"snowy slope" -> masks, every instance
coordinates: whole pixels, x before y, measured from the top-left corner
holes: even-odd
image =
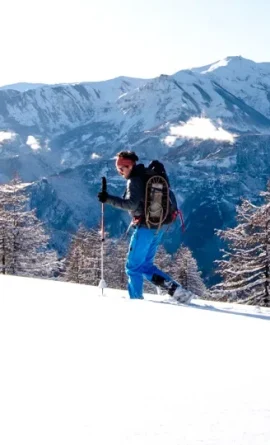
[[[270,116],[270,63],[257,63],[251,60],[246,59],[240,56],[235,57],[228,57],[224,59],[207,66],[192,69],[192,72],[203,75],[209,79],[217,82],[228,91],[244,101],[249,105],[269,118]]]
[[[87,82],[71,83],[71,85],[83,85],[90,86],[97,91],[98,94],[106,95],[106,100],[114,100],[119,97],[120,94],[123,94],[133,88],[133,89],[138,87],[147,81],[147,79],[143,79],[121,76],[117,78],[104,81],[92,82]],[[12,89],[20,92],[24,92],[33,89],[44,87],[52,87],[70,85],[66,83],[53,84],[35,83],[21,82],[18,83],[0,86],[0,90]]]
[[[267,445],[270,441],[270,417],[269,358],[270,310],[253,308],[200,302],[188,307],[144,301],[132,301],[122,298],[124,291],[107,290],[104,297],[98,295],[98,289],[94,287],[14,277],[0,276],[1,285],[0,310],[0,354],[1,358],[0,379],[0,441],[2,445],[13,445],[23,443],[30,445],[143,444],[168,445]]]
[[[86,86],[93,88],[98,95],[103,99],[108,102],[113,102],[117,100],[120,96],[143,85],[147,83],[148,79],[133,78],[129,77],[121,76],[114,79],[104,81],[94,82],[86,82],[80,83]]]
[[[13,90],[4,89],[0,91],[0,129],[11,128],[18,132],[22,133],[22,126],[27,131],[39,135],[45,134],[47,137],[58,132],[63,132],[85,124],[91,121],[96,121],[103,120],[107,121],[112,119],[119,123],[118,110],[114,108],[114,103],[117,98],[123,94],[135,89],[147,81],[141,79],[120,77],[109,81],[72,84],[65,84],[47,85],[41,88],[31,89],[21,92]]]
[[[214,88],[211,80],[191,71],[182,71],[173,76],[162,76],[147,83],[135,91],[123,96],[119,98],[118,103],[121,111],[125,116],[125,123],[122,131],[127,132],[127,128],[134,126],[141,130],[145,130],[152,129],[168,122],[185,122],[194,116],[204,116],[216,120],[218,118],[223,120],[224,126],[231,127],[237,125],[238,129],[246,130],[248,127],[242,115],[241,109],[233,111],[228,108],[223,97]],[[165,124],[165,132],[167,131]]]
[[[22,92],[32,89],[34,89],[46,86],[46,84],[40,83],[32,83],[24,82],[20,82],[18,83],[12,84],[1,86],[0,85],[0,90],[3,90],[10,89]]]
[[[97,123],[103,122],[119,127],[122,139],[140,131],[155,130],[157,126],[165,125],[168,121],[184,122],[195,116],[204,116],[218,122],[221,118],[224,128],[236,128],[239,132],[254,131],[269,131],[270,123],[269,82],[269,64],[260,64],[240,58],[228,58],[228,60],[201,69],[183,70],[172,76],[162,75],[154,79],[141,79],[122,77],[102,82],[88,82],[76,84],[67,84],[51,85],[22,92],[11,90],[0,90],[0,128],[22,133],[27,131],[39,136],[44,134],[48,137],[74,129],[92,122]],[[106,138],[106,127],[104,132]]]

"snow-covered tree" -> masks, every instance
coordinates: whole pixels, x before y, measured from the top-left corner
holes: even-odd
[[[48,250],[49,235],[45,233],[44,225],[36,216],[35,211],[27,208],[29,198],[26,196],[25,186],[19,178],[15,177],[9,184],[0,185],[0,254],[1,258],[0,271],[3,274],[50,277],[55,269],[57,262],[57,256],[55,251]]]
[[[5,274],[6,272],[6,265],[8,252],[7,239],[7,227],[4,208],[4,205],[1,194],[0,192],[0,273]]]
[[[168,253],[167,252],[163,245],[161,245],[158,249],[155,259],[155,263],[157,266],[159,268],[165,272],[166,273],[170,274],[170,270],[172,265],[172,255]]]
[[[66,259],[66,270],[63,277],[65,281],[72,281],[74,282],[92,285],[98,285],[101,277],[101,240],[100,233],[96,230],[88,230],[81,226],[80,226],[77,233],[74,236],[69,249]]]
[[[67,255],[64,262],[65,269],[61,275],[61,278],[65,281],[69,281],[77,283],[81,283],[83,279],[83,274],[81,265],[82,261],[83,249],[83,237],[82,228],[80,228],[77,233],[73,236]]]
[[[104,266],[105,268],[105,280],[109,288],[126,289],[127,287],[127,276],[125,271],[125,267],[128,250],[128,241],[124,236],[119,239],[110,240],[107,250]]]
[[[237,300],[241,302],[270,306],[269,272],[270,264],[270,186],[268,185],[267,191],[260,194],[264,197],[266,202],[260,206],[256,206],[245,199],[237,209],[237,221],[239,224],[234,228],[217,232],[220,237],[228,243],[228,250],[223,252],[223,256],[222,260],[218,261],[218,268],[217,272],[222,276],[223,281],[214,287],[213,292],[215,296],[221,295],[222,298],[228,300]]]
[[[206,292],[206,288],[203,281],[201,277],[201,273],[198,269],[198,265],[189,248],[182,246],[176,252],[173,256],[170,271],[175,280],[179,282],[184,288],[199,296],[203,296]]]

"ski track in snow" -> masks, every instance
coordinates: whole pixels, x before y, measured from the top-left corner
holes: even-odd
[[[270,309],[195,300],[191,305],[157,304],[156,296],[146,295],[146,301],[132,301],[126,298],[126,292],[106,289],[103,298],[99,289],[95,287],[15,277],[0,276],[1,285],[0,312],[0,445],[18,445],[24,443],[31,445],[147,444],[164,445],[265,445],[270,443],[270,416],[269,359]]]

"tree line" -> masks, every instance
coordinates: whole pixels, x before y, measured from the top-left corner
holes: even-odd
[[[263,204],[255,205],[245,198],[236,209],[236,226],[225,230],[217,230],[216,234],[224,243],[221,260],[216,261],[216,272],[220,277],[221,281],[210,289],[205,288],[197,263],[188,247],[182,246],[171,256],[161,245],[156,257],[156,265],[171,275],[186,288],[202,298],[211,298],[222,301],[229,301],[266,306],[270,306],[270,291],[269,286],[270,264],[269,254],[270,250],[270,181],[266,191],[259,193]],[[55,250],[49,247],[50,236],[43,222],[37,218],[35,210],[30,209],[27,187],[16,177],[7,184],[0,185],[0,273],[5,274],[49,278],[97,286],[101,277],[101,236],[98,228],[90,229],[80,226],[72,238],[65,258],[59,259]],[[105,279],[109,288],[126,289],[127,283],[125,264],[129,241],[127,236],[116,239],[107,237],[104,244],[105,249],[104,260]],[[157,291],[154,286],[147,282],[144,291],[152,293]]]
[[[100,265],[101,255],[100,251],[101,247],[100,233],[96,230],[87,230],[82,225],[74,236],[65,260],[65,270],[62,276],[66,281],[70,281],[98,286],[101,276],[101,269]],[[201,277],[196,261],[193,257],[191,251],[186,247],[182,247],[173,255],[169,255],[163,247],[160,247],[156,257],[155,263],[166,272],[170,274],[186,288],[199,296],[203,296],[206,292],[206,288]],[[127,236],[123,236],[117,239],[105,238],[104,247],[104,263],[105,279],[108,287],[118,289],[127,289],[127,277],[125,271],[125,263],[128,250],[129,240]],[[145,292],[155,293],[157,288],[149,282],[145,282]]]
[[[38,219],[35,210],[31,210],[27,193],[27,187],[17,176],[9,182],[11,183],[0,185],[0,273],[3,274],[49,278],[97,286],[101,277],[101,236],[98,229],[90,229],[80,226],[77,232],[73,235],[65,258],[58,259],[56,250],[49,247],[50,236],[43,222]],[[203,282],[195,260],[187,247],[182,247],[172,256],[168,254],[162,246],[156,257],[157,265],[175,277],[183,286],[201,296],[205,293],[206,289]],[[106,283],[109,287],[119,289],[127,289],[127,279],[125,271],[125,262],[128,250],[129,239],[124,236],[120,239],[106,238],[105,243],[104,266]],[[151,293],[156,292],[155,287],[148,282],[145,287],[145,291]]]

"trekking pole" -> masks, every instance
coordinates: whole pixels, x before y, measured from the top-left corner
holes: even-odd
[[[102,203],[101,208],[101,279],[98,287],[101,288],[101,291],[103,297],[103,289],[107,287],[107,285],[104,279],[104,244],[105,238],[104,219],[104,203]],[[106,178],[102,176],[102,192],[106,192],[107,187]]]

